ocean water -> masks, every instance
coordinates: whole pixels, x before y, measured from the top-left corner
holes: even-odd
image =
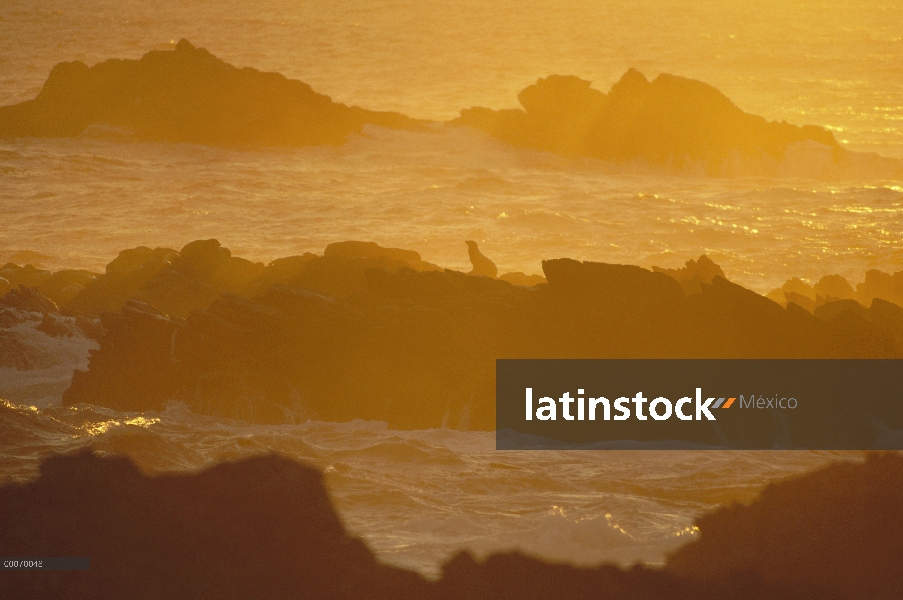
[[[141,245],[179,247],[194,239],[216,237],[236,255],[260,261],[322,249],[330,242],[357,239],[416,250],[427,260],[453,269],[469,269],[464,239],[475,239],[503,271],[541,272],[541,259],[562,257],[673,268],[704,253],[721,265],[729,278],[764,294],[794,275],[811,280],[838,272],[855,284],[867,269],[903,270],[903,184],[865,167],[841,176],[804,167],[779,178],[741,177],[716,179],[574,160],[509,147],[474,131],[437,125],[423,134],[370,128],[341,147],[240,151],[176,144],[131,143],[101,129],[67,140],[0,140],[0,264],[9,259],[57,268],[101,269],[122,249]],[[760,2],[563,0],[556,2],[335,1],[185,2],[5,0],[0,7],[0,105],[34,98],[54,63],[137,57],[185,38],[233,64],[285,73],[343,102],[442,122],[468,106],[514,107],[518,90],[551,73],[579,75],[606,91],[631,66],[651,77],[662,71],[700,79],[717,87],[744,110],[773,119],[826,126],[851,151],[903,158],[903,5],[893,1]],[[386,560],[434,574],[445,559],[463,547],[480,554],[510,548],[587,565],[603,561],[660,563],[668,551],[694,536],[693,518],[722,504],[750,499],[768,482],[855,455],[799,452],[495,452],[492,433],[441,430],[401,432],[370,422],[259,426],[200,417],[176,405],[159,414],[123,414],[89,406],[62,408],[58,403],[74,368],[84,368],[93,342],[80,338],[50,338],[31,321],[15,327],[14,334],[44,358],[31,370],[0,369],[0,481],[33,478],[40,456],[92,444],[100,450],[129,453],[147,470],[194,469],[218,460],[275,449],[321,466],[342,518]]]

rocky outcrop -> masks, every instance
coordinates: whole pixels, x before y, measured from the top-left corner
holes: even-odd
[[[36,312],[48,314],[59,313],[59,308],[54,302],[43,295],[38,289],[26,287],[25,285],[19,284],[19,288],[11,290],[0,298],[0,311],[5,311],[11,309],[23,312]]]
[[[677,557],[669,570],[638,566],[625,570],[608,565],[588,569],[548,563],[514,553],[492,556],[481,563],[462,553],[444,565],[441,579],[430,583],[415,573],[381,564],[361,541],[348,534],[334,511],[318,470],[279,456],[260,456],[217,465],[195,474],[143,475],[128,458],[84,452],[45,459],[38,480],[0,487],[0,554],[6,557],[89,557],[88,571],[3,571],[3,590],[9,598],[65,597],[69,600],[167,597],[236,599],[253,598],[395,598],[416,600],[604,598],[611,600],[772,600],[837,599],[841,597],[825,582],[854,590],[867,574],[880,584],[896,574],[898,541],[890,536],[897,530],[880,531],[881,520],[865,530],[853,528],[838,548],[811,543],[811,562],[795,561],[803,575],[819,573],[818,559],[830,560],[844,549],[861,548],[863,560],[847,554],[852,561],[831,577],[813,584],[770,582],[754,571],[721,577],[713,570],[703,579],[676,574]],[[793,519],[812,527],[789,543],[809,547],[808,538],[837,537],[837,522],[825,520],[818,503],[785,503],[779,496],[769,504],[798,510],[765,514],[753,523],[724,521],[724,536],[788,537],[778,528]],[[807,485],[817,498],[857,493],[852,490],[835,491],[824,477]],[[723,565],[722,557],[704,547],[697,569]],[[776,556],[795,558],[779,547],[751,564],[766,566]],[[900,503],[882,505],[882,518],[899,513]],[[875,487],[881,499],[894,499],[893,493]],[[874,481],[889,480],[886,473],[867,476]],[[742,543],[726,549],[735,553],[746,548]],[[863,477],[851,466],[851,482]],[[852,582],[841,581],[840,574],[852,574]],[[866,570],[856,574],[852,565],[862,564]],[[891,597],[852,595],[853,599]],[[830,500],[828,512],[840,507]],[[706,532],[711,521],[700,521]]]
[[[172,51],[151,51],[138,60],[110,60],[91,67],[77,61],[56,64],[36,99],[0,108],[0,138],[19,137],[71,137],[80,135],[90,126],[113,128],[139,139],[230,146],[298,146],[340,143],[367,124],[412,129],[422,127],[419,123],[398,113],[376,112],[332,102],[329,97],[315,92],[305,83],[274,73],[264,73],[251,68],[237,68],[223,61],[182,39]]]
[[[795,277],[784,283],[781,287],[774,290],[766,296],[781,304],[794,302],[812,312],[818,307],[830,302],[853,299],[866,308],[877,298],[903,306],[903,271],[890,274],[872,268],[865,273],[865,279],[854,287],[843,277],[837,274],[824,276],[815,284],[811,285]]]
[[[675,169],[691,169],[699,165],[710,174],[727,174],[735,163],[764,161],[779,162],[784,159],[789,147],[796,144],[814,144],[836,154],[842,150],[831,133],[821,127],[811,126],[799,127],[782,122],[767,122],[764,118],[745,113],[714,87],[701,82],[663,73],[650,82],[638,71],[631,69],[605,94],[590,87],[590,82],[571,76],[550,76],[523,90],[518,97],[523,109],[496,111],[480,107],[463,110],[451,124],[473,126],[514,145],[540,149],[568,156],[585,156],[614,161],[639,161]]]
[[[70,300],[82,292],[97,274],[83,270],[59,270],[54,272],[27,264],[21,266],[11,263],[7,263],[0,270],[0,296],[18,287],[31,288],[37,289],[43,295],[51,299],[58,304],[62,304]]]
[[[669,276],[679,282],[686,295],[702,293],[702,284],[712,284],[715,277],[727,279],[722,269],[704,254],[697,260],[688,260],[682,269],[669,269],[653,266],[652,271],[660,272]]]
[[[668,560],[669,571],[700,579],[719,579],[743,572],[755,572],[771,584],[798,585],[819,584],[850,599],[889,600],[903,597],[903,579],[899,574],[899,566],[903,560],[903,458],[898,454],[870,455],[864,464],[840,463],[810,474],[768,486],[758,498],[748,506],[738,505],[722,508],[698,520],[699,539],[677,550]]]
[[[53,272],[31,266],[5,265],[2,271],[12,286],[37,290],[39,296],[56,304],[65,313],[95,318],[106,312],[118,312],[130,300],[150,305],[168,315],[185,318],[191,310],[207,308],[225,293],[251,298],[263,293],[276,284],[299,286],[340,297],[363,291],[366,287],[364,274],[367,269],[376,268],[393,272],[401,268],[410,268],[419,271],[443,270],[436,265],[423,261],[417,252],[380,246],[371,242],[341,242],[329,245],[322,256],[310,254],[277,259],[266,265],[234,256],[215,239],[192,241],[181,249],[139,247],[124,250],[106,266],[104,274],[69,270]],[[2,302],[19,302],[21,292],[13,290]]]
[[[92,403],[122,410],[162,409],[168,401],[179,400],[198,412],[262,422],[314,419],[345,421],[357,418],[386,421],[396,428],[494,428],[496,358],[885,358],[903,356],[898,316],[891,302],[865,312],[839,310],[818,318],[791,303],[785,308],[718,275],[719,267],[702,259],[670,275],[637,267],[559,259],[542,262],[547,283],[530,288],[497,279],[436,270],[414,253],[356,243],[329,247],[323,257],[307,256],[246,268],[255,275],[238,287],[219,286],[213,303],[182,314],[160,309],[155,296],[134,293],[119,311],[101,316],[106,331],[85,372],[77,371],[63,399],[65,404]],[[205,242],[169,261],[167,280],[194,282],[186,290],[228,279],[233,258],[215,243]],[[187,306],[177,293],[159,296],[170,305]],[[97,277],[97,286],[111,276]]]

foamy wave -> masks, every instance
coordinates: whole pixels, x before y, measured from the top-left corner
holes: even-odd
[[[9,313],[15,313],[19,322],[0,330],[4,337],[0,342],[16,346],[10,350],[15,355],[0,368],[0,397],[20,403],[40,407],[45,407],[60,403],[64,390],[70,386],[73,370],[86,368],[90,351],[98,347],[97,342],[84,336],[71,317],[24,312],[8,309]]]

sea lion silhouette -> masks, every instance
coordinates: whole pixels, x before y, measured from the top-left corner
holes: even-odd
[[[486,276],[495,279],[498,273],[498,268],[491,260],[481,253],[476,242],[469,239],[466,243],[468,247],[469,257],[473,267],[469,274]]]

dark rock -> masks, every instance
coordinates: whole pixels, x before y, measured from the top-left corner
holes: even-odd
[[[697,260],[687,260],[683,269],[669,269],[653,266],[652,271],[666,274],[680,283],[682,288],[687,295],[702,293],[702,284],[711,284],[716,276],[727,279],[722,269],[704,254]]]
[[[903,306],[903,271],[896,272],[892,275],[874,269],[866,272],[864,281],[856,286],[856,297],[862,305],[869,305],[874,298],[878,298]]]
[[[129,300],[119,313],[104,313],[101,318],[104,332],[100,338],[100,348],[90,352],[90,360],[104,376],[102,381],[93,381],[85,372],[77,370],[73,373],[72,383],[63,396],[63,404],[88,403],[123,410],[162,410],[168,400],[172,399],[179,384],[173,372],[172,350],[175,334],[185,325],[181,320],[169,318],[151,305]]]
[[[90,68],[81,62],[60,63],[54,67],[38,96],[33,100],[0,108],[0,138],[19,137],[72,137],[82,133],[91,125],[111,127],[130,132],[139,139],[233,146],[296,146],[342,143],[350,133],[360,132],[365,124],[412,129],[420,127],[419,123],[397,113],[375,112],[332,102],[329,97],[315,92],[308,85],[275,73],[263,73],[251,68],[239,69],[218,59],[207,51],[181,39],[174,51],[151,51],[138,60],[109,60]]]
[[[385,259],[402,263],[417,271],[442,271],[441,267],[422,260],[420,254],[414,251],[395,248],[384,248],[373,242],[347,241],[329,244],[325,249],[323,256],[328,258],[333,257],[349,260],[356,259]]]
[[[498,279],[505,281],[514,285],[529,287],[535,286],[547,282],[545,278],[539,275],[528,275],[522,272],[510,272],[498,276]]]
[[[864,317],[844,312],[828,320],[818,319],[792,302],[787,308],[714,274],[706,284],[699,268],[679,271],[700,287],[690,296],[673,277],[637,267],[556,259],[542,263],[548,283],[531,288],[451,271],[415,271],[416,256],[357,244],[334,247],[324,257],[295,257],[284,263],[275,261],[249,282],[246,291],[266,280],[269,287],[259,294],[236,294],[212,285],[221,295],[208,307],[196,308],[183,320],[131,302],[121,313],[102,317],[106,330],[86,372],[76,372],[63,403],[95,403],[123,410],[161,409],[169,400],[181,401],[197,412],[262,422],[288,422],[307,419],[345,421],[357,418],[382,420],[397,428],[447,427],[481,429],[494,428],[494,367],[496,358],[891,358],[903,356],[892,322],[879,315],[881,306]],[[206,243],[208,257],[194,274],[209,286],[219,268],[237,259]]]
[[[64,317],[59,317],[48,313],[43,316],[37,330],[53,337],[72,337],[80,333],[80,329],[75,323]]]
[[[44,284],[51,275],[50,271],[44,269],[40,269],[30,264],[21,266],[11,263],[6,263],[0,271],[0,276],[3,276],[9,283],[11,287],[22,286],[37,288]]]
[[[817,307],[821,306],[824,302],[822,297],[817,297],[822,301],[811,299],[810,297],[794,292],[783,292],[784,299],[788,303],[794,303],[799,306],[814,314]]]
[[[26,312],[51,313],[59,313],[59,309],[55,303],[46,297],[39,291],[35,288],[31,288],[20,285],[18,290],[11,290],[0,299],[0,310],[10,308]]]
[[[19,286],[35,288],[42,294],[57,304],[61,305],[71,300],[81,292],[96,277],[95,273],[83,270],[62,270],[54,272],[36,268],[31,265],[26,265],[22,267],[9,263],[3,267],[2,271],[10,289]],[[5,287],[1,284],[0,291]]]
[[[177,251],[166,248],[158,248],[154,250],[144,246],[121,251],[117,257],[107,265],[105,270],[107,274],[119,275],[123,276],[131,274],[138,270],[154,264],[164,264],[164,262],[170,262],[174,257],[178,255]]]
[[[443,576],[439,583],[441,597],[449,599],[488,600],[513,599],[556,600],[563,598],[597,598],[607,600],[751,600],[758,599],[767,600],[841,600],[839,594],[822,586],[812,585],[776,585],[767,583],[755,573],[736,574],[723,580],[699,582],[689,578],[676,577],[668,571],[637,565],[625,570],[612,565],[603,565],[593,568],[577,568],[564,564],[551,564],[516,553],[494,555],[479,563],[468,554],[462,552],[443,567]]]
[[[788,301],[786,295],[787,293],[794,294],[808,298],[815,302],[817,295],[813,287],[796,277],[794,277],[783,284],[783,286],[767,294],[768,298],[782,305]]]
[[[868,318],[875,323],[887,328],[893,332],[899,342],[903,342],[903,307],[876,297],[872,300],[871,305],[868,311]]]
[[[574,77],[550,76],[523,90],[518,97],[524,110],[493,111],[483,108],[466,109],[452,124],[474,126],[515,145],[531,147],[567,155],[578,155],[618,161],[640,160],[670,168],[685,169],[700,164],[711,174],[730,172],[732,162],[769,160],[778,162],[784,158],[790,146],[804,142],[820,144],[836,154],[841,150],[832,134],[823,128],[812,126],[797,127],[786,123],[768,122],[763,118],[745,113],[716,89],[698,81],[662,73],[652,82],[631,68],[607,95],[591,88],[590,83]]]
[[[840,463],[800,477],[769,485],[758,499],[747,506],[738,505],[722,508],[697,520],[700,533],[698,540],[680,548],[668,558],[668,570],[699,579],[720,579],[742,571],[755,571],[771,584],[818,584],[837,591],[850,599],[889,600],[903,597],[903,579],[899,575],[899,566],[903,560],[903,458],[898,454],[872,454],[863,464]]]
[[[864,318],[868,318],[868,311],[854,299],[844,299],[842,300],[835,300],[816,306],[813,311],[813,314],[820,319],[829,320],[843,313],[852,313]]]
[[[340,297],[362,292],[366,289],[365,273],[367,269],[376,268],[393,271],[406,267],[420,271],[442,270],[437,266],[422,260],[417,252],[381,247],[371,242],[342,242],[328,246],[323,257],[311,254],[274,260],[267,266],[234,256],[215,239],[192,241],[179,251],[165,248],[150,249],[141,247],[124,251],[107,266],[106,273],[91,280],[82,292],[64,304],[66,308],[83,315],[95,317],[105,312],[117,312],[129,300],[136,300],[156,307],[166,314],[183,318],[193,310],[207,308],[224,294],[252,298],[265,293],[272,285],[290,285]]]
[[[4,556],[62,556],[90,558],[89,571],[4,571],[3,592],[10,598],[64,597],[71,600],[129,598],[330,598],[334,599],[393,598],[417,600],[605,598],[611,600],[839,600],[839,595],[821,582],[774,584],[754,572],[721,576],[725,562],[721,554],[694,566],[698,571],[713,563],[719,573],[705,572],[705,581],[666,570],[639,566],[624,570],[608,564],[589,569],[549,563],[514,553],[491,556],[479,563],[463,552],[444,566],[440,580],[430,583],[415,573],[381,564],[360,540],[348,535],[332,507],[318,470],[279,456],[260,456],[219,464],[194,474],[143,475],[128,458],[84,452],[47,458],[42,464],[38,480],[0,487],[0,553]],[[826,522],[818,503],[806,502],[792,512],[765,515],[751,532],[746,518],[720,537],[748,534],[754,541],[776,534],[783,539],[788,531],[775,528],[786,523],[797,532],[796,519],[816,527],[788,541],[791,546],[767,548],[781,556],[785,547],[803,546],[812,550],[811,561],[836,558],[850,543],[838,536],[837,521]],[[896,550],[882,557],[875,548],[862,547],[863,556],[879,559],[870,565],[855,557],[826,580],[850,587],[838,574],[851,574],[856,584],[869,574],[879,583],[896,573]],[[897,542],[889,536],[897,529],[879,530],[883,522],[869,523],[867,531],[857,530],[856,541],[871,533],[875,542]],[[806,540],[836,537],[838,546],[816,545]],[[731,556],[746,550],[742,540],[726,549]],[[705,533],[721,513],[701,520]],[[882,503],[882,516],[900,510]],[[770,568],[769,556],[752,562]],[[881,498],[891,499],[889,491],[875,488]],[[787,557],[794,564],[809,567],[796,556]],[[856,574],[852,566],[863,564],[867,570]],[[871,479],[887,479],[889,474],[879,474]]]
[[[145,477],[129,459],[114,457],[101,458],[86,451],[73,455],[52,457],[42,464],[40,478],[30,484],[0,487],[0,552],[5,556],[69,556],[90,558],[89,572],[4,572],[4,595],[11,598],[63,597],[75,600],[83,598],[299,598],[428,597],[431,586],[416,574],[379,564],[363,543],[345,532],[330,503],[318,471],[285,458],[268,456],[221,464],[196,474]]]
[[[813,290],[818,294],[823,296],[842,300],[854,298],[855,292],[852,287],[846,279],[839,275],[828,275],[823,277],[813,286]]]

